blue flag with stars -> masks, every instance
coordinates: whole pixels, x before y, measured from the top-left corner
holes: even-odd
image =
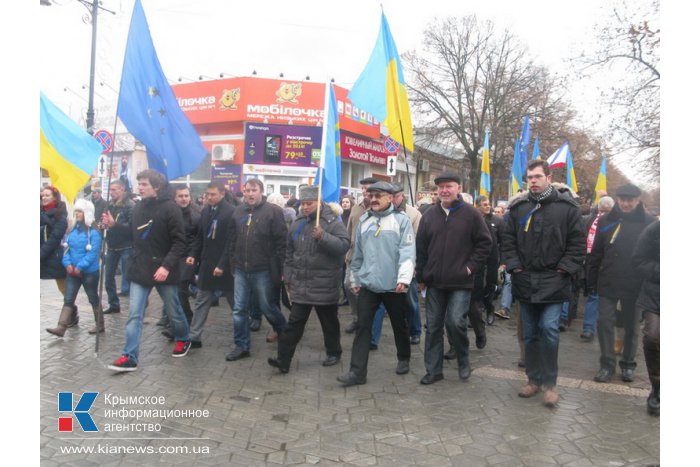
[[[144,12],[140,0],[136,0],[133,10],[124,59],[118,104],[118,115],[131,134],[146,146],[149,167],[163,173],[167,180],[172,180],[190,173],[197,169],[207,154],[199,136],[179,106],[176,98],[163,72],[154,47]]]

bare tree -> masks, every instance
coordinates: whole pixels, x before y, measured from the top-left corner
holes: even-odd
[[[459,18],[448,18],[434,21],[424,32],[423,48],[420,53],[414,51],[405,54],[403,60],[410,76],[409,89],[414,111],[423,125],[437,139],[458,144],[464,148],[466,155],[463,165],[464,177],[469,179],[470,189],[478,188],[480,165],[480,150],[483,143],[486,129],[490,130],[492,181],[506,181],[510,170],[514,145],[525,115],[529,115],[534,126],[541,124],[560,136],[573,115],[558,94],[559,78],[550,74],[546,69],[533,63],[526,50],[509,31],[498,33],[491,22],[479,23],[474,16]]]
[[[658,184],[660,163],[660,78],[659,57],[660,37],[658,0],[616,0],[611,15],[596,26],[597,48],[591,53],[584,53],[577,59],[583,72],[590,76],[596,73],[596,78],[603,76],[614,76],[615,80],[600,90],[610,116],[607,135],[617,159],[629,161],[631,157],[638,171],[649,182]]]

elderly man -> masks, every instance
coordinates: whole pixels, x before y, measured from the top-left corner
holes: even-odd
[[[626,382],[633,382],[635,369],[637,365],[635,360],[638,344],[639,333],[640,311],[635,305],[642,284],[642,276],[636,268],[632,259],[633,250],[642,230],[656,219],[646,212],[640,200],[641,190],[634,185],[628,184],[619,188],[616,193],[617,201],[611,212],[603,216],[599,221],[590,257],[590,270],[589,291],[599,295],[598,336],[601,351],[599,372],[594,377],[595,382],[609,382],[615,372],[616,360],[613,346],[614,341],[615,312],[618,300],[621,304],[623,323],[625,334],[622,356],[619,362],[621,370],[621,379]]]
[[[543,160],[530,160],[527,165],[526,174],[529,190],[514,198],[510,205],[503,234],[503,244],[502,253],[507,270],[511,273],[513,296],[520,301],[525,345],[525,363],[528,382],[517,394],[521,397],[532,397],[544,388],[544,404],[553,408],[558,403],[559,397],[556,387],[558,371],[559,322],[563,303],[570,300],[572,275],[578,271],[585,255],[585,234],[579,208],[567,186],[559,190],[552,186],[552,175],[548,163]]]
[[[461,178],[457,174],[445,172],[435,179],[441,203],[427,211],[421,220],[416,242],[417,261],[416,270],[416,279],[421,290],[426,289],[426,332],[424,357],[426,374],[419,382],[427,386],[443,379],[443,329],[446,327],[458,361],[458,373],[460,380],[466,381],[471,373],[468,354],[467,315],[470,309],[471,291],[474,287],[475,273],[483,267],[490,253],[492,244],[491,235],[482,215],[473,207],[465,202],[461,196]]]
[[[292,225],[287,240],[286,257],[284,267],[284,279],[292,304],[287,329],[279,335],[277,357],[267,359],[270,365],[276,367],[283,373],[287,373],[297,345],[301,339],[312,308],[315,308],[323,333],[326,352],[326,359],[322,362],[322,366],[333,366],[339,362],[342,351],[340,343],[340,326],[338,318],[338,300],[341,294],[338,285],[342,277],[342,268],[345,254],[350,246],[350,238],[344,225],[337,212],[324,202],[320,204],[319,226],[315,224],[318,205],[318,186],[308,186],[300,189],[300,214]]]
[[[415,254],[414,234],[409,217],[395,210],[392,203],[393,185],[382,181],[374,184],[367,188],[371,211],[363,214],[356,229],[355,246],[350,271],[351,292],[358,295],[358,327],[353,344],[350,371],[336,378],[344,386],[366,384],[367,368],[371,337],[371,324],[379,304],[384,303],[391,321],[397,352],[398,362],[395,373],[402,375],[408,373],[411,350],[406,315],[408,308],[406,293],[414,274]]]

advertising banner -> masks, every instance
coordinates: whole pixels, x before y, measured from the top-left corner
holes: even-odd
[[[242,191],[241,177],[242,171],[241,165],[235,165],[232,164],[228,165],[220,165],[212,166],[212,170],[211,181],[223,183],[227,189],[233,193],[238,191]]]
[[[387,165],[387,154],[385,149],[383,143],[376,141],[357,135],[341,131],[341,143],[340,141],[341,158],[377,165]]]
[[[301,167],[318,166],[322,139],[322,127],[311,127],[248,123],[245,126],[245,164],[292,166]]]

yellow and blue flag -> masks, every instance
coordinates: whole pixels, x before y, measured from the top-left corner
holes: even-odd
[[[606,157],[603,157],[600,170],[595,187],[595,200],[594,202],[596,206],[601,197],[601,192],[607,193],[607,182]]]
[[[532,159],[533,160],[535,160],[540,159],[540,155],[539,140],[538,136],[536,136],[533,148]]]
[[[413,151],[413,133],[408,95],[398,51],[386,18],[382,10],[380,32],[373,51],[367,64],[349,93],[348,97],[354,105],[370,114],[385,125],[388,129],[389,135],[395,140],[401,142],[409,151]]]
[[[479,195],[489,196],[491,189],[490,171],[489,144],[489,133],[487,129],[485,136],[484,144],[483,149],[483,154],[481,168],[481,178],[480,182]]]
[[[118,104],[118,115],[131,134],[146,146],[149,167],[163,173],[167,180],[172,180],[190,173],[197,169],[205,158],[207,152],[203,145],[199,136],[179,106],[176,98],[163,72],[156,53],[141,2],[136,0],[132,15],[125,53]]]
[[[566,165],[567,180],[567,184],[576,194],[578,191],[578,189],[574,170],[572,153],[571,153],[570,148],[568,151]]]
[[[520,155],[521,141],[519,137],[515,143],[513,162],[510,177],[510,196],[515,195],[519,190],[523,188],[522,183],[522,175],[523,173],[521,167],[521,153]]]
[[[341,173],[340,140],[338,110],[338,105],[333,86],[328,82],[326,88],[324,132],[322,139],[322,148],[321,157],[318,170],[314,182],[315,185],[321,185],[321,194],[323,202],[339,202],[340,198]]]
[[[89,180],[98,163],[103,147],[88,133],[66,115],[42,93],[40,93],[40,167],[48,172],[52,184],[72,202],[80,190]]]

